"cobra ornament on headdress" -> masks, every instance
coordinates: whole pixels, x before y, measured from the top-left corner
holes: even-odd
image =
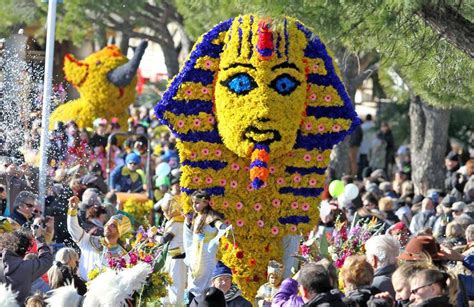
[[[234,278],[247,298],[254,297],[260,282],[266,279],[266,267],[270,259],[282,260],[282,236],[307,232],[318,221],[320,194],[323,189],[324,177],[332,147],[343,140],[360,122],[343,85],[334,62],[325,46],[316,35],[299,21],[288,17],[284,18],[281,28],[273,28],[271,20],[252,15],[243,15],[223,22],[204,34],[196,43],[188,59],[155,108],[155,114],[171,129],[178,139],[178,148],[182,165],[181,187],[186,198],[197,189],[205,189],[210,195],[213,208],[225,214],[228,223],[233,224],[236,237],[236,244],[223,237],[221,247],[222,261],[232,269]],[[183,210],[192,210],[188,204]]]

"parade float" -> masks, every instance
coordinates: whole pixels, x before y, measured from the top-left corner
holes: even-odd
[[[225,236],[220,240],[220,259],[233,270],[234,280],[249,300],[254,298],[258,288],[266,279],[267,265],[271,259],[282,262],[283,252],[282,238],[306,233],[318,222],[319,204],[332,147],[343,140],[359,123],[358,119],[332,55],[316,34],[298,20],[288,17],[275,21],[253,15],[244,15],[224,21],[200,37],[180,72],[172,81],[163,98],[155,108],[155,114],[176,134],[182,169],[181,184],[183,193],[188,197],[197,189],[202,189],[211,194],[211,207],[225,214],[226,222],[234,227],[235,242]],[[183,211],[190,211],[191,207],[187,203]]]
[[[144,40],[136,49],[134,56],[130,61],[123,55],[118,47],[114,45],[110,45],[88,56],[82,61],[77,59],[71,54],[66,54],[64,61],[64,72],[66,80],[76,88],[80,94],[80,98],[67,102],[59,107],[51,114],[50,123],[50,128],[53,128],[55,122],[60,121],[65,122],[73,120],[81,127],[91,127],[93,122],[97,118],[109,118],[116,117],[120,119],[120,123],[122,127],[126,127],[128,116],[128,106],[135,101],[135,88],[137,81],[136,73],[140,62],[148,43]]]

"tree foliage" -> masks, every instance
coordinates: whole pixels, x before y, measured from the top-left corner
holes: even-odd
[[[473,6],[459,1],[398,0],[376,1],[354,1],[346,0],[328,1],[324,0],[270,1],[259,0],[247,1],[221,1],[175,0],[179,11],[185,18],[185,24],[190,34],[194,37],[210,28],[213,24],[241,13],[254,13],[273,16],[289,15],[294,16],[313,28],[329,45],[330,49],[337,50],[342,45],[353,53],[376,52],[384,69],[395,69],[410,87],[428,103],[443,107],[451,107],[455,105],[474,107],[472,100],[474,85],[474,63],[468,55],[446,40],[420,17],[418,12],[427,6],[434,8],[448,6],[463,16],[467,27],[471,26],[474,15]]]

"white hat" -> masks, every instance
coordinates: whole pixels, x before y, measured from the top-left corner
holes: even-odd
[[[453,203],[452,207],[452,211],[463,211],[466,206],[466,204],[464,202],[460,201]]]

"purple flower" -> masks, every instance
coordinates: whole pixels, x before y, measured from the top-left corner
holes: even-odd
[[[130,253],[129,255],[130,259],[130,264],[134,265],[136,264],[138,260],[138,256],[134,253]]]
[[[143,261],[147,263],[151,263],[153,260],[153,259],[150,255],[146,255],[143,260]]]

